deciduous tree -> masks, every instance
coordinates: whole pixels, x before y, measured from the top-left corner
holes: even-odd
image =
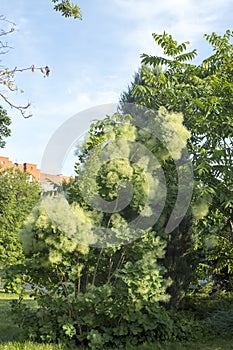
[[[215,33],[203,35],[211,46],[213,51],[211,55],[203,60],[198,64],[192,63],[197,54],[197,50],[187,51],[189,42],[178,43],[172,36],[166,33],[153,35],[155,42],[163,50],[164,56],[142,55],[142,66],[137,78],[129,88],[128,92],[123,94],[122,101],[129,99],[154,110],[158,110],[163,105],[169,110],[184,113],[184,123],[191,132],[191,137],[188,143],[194,168],[194,176],[197,183],[196,202],[193,212],[196,218],[196,229],[199,234],[199,247],[204,248],[205,252],[211,251],[216,242],[223,242],[217,237],[224,237],[228,240],[230,249],[233,239],[232,206],[233,191],[232,172],[233,124],[233,111],[233,75],[232,62],[233,56],[232,31],[228,30],[222,36]],[[228,271],[232,270],[228,264],[232,264],[232,259],[225,260],[222,253],[217,258],[217,266],[222,266],[221,262],[225,261],[225,266]],[[225,250],[228,244],[224,244]]]

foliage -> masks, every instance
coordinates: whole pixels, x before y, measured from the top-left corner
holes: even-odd
[[[30,174],[21,171],[18,169],[10,168],[0,170],[0,258],[0,271],[4,270],[8,267],[17,264],[21,262],[23,257],[22,246],[18,238],[18,231],[22,228],[23,222],[33,207],[37,202],[39,198],[39,184],[30,180]]]
[[[6,111],[0,106],[0,148],[2,148],[6,145],[5,144],[4,138],[10,136],[10,131],[9,126],[11,122],[9,117],[8,116]]]
[[[158,301],[167,299],[165,292],[167,282],[162,279],[162,269],[156,264],[157,258],[163,255],[164,246],[159,239],[147,234],[138,242],[125,246],[98,250],[81,245],[74,240],[68,238],[51,222],[42,206],[34,209],[34,210],[21,234],[26,256],[28,257],[27,266],[29,277],[28,281],[33,285],[45,286],[46,290],[37,290],[33,293],[39,306],[37,310],[25,309],[21,304],[15,303],[14,308],[18,315],[18,321],[32,339],[43,341],[67,341],[79,344],[89,344],[90,348],[97,349],[107,345],[118,346],[125,343],[128,338],[136,343],[141,340],[157,338],[162,339],[168,337],[171,330],[171,321],[163,308],[158,305]]]
[[[228,293],[228,294],[219,293],[204,297],[199,297],[199,309],[192,309],[190,313],[178,312],[174,312],[171,318],[178,320],[177,325],[176,331],[180,331],[189,329],[190,322],[195,315],[196,319],[193,325],[191,337],[189,332],[185,333],[189,337],[187,341],[180,341],[150,342],[149,341],[137,346],[128,344],[123,348],[127,350],[135,349],[146,350],[158,349],[159,350],[178,349],[182,350],[187,349],[204,349],[208,350],[213,349],[223,350],[232,348],[232,337],[228,334],[221,338],[220,329],[216,332],[216,328],[210,323],[210,327],[203,322],[203,318],[211,318],[219,310],[225,310],[225,312],[232,308],[232,294]],[[0,322],[0,349],[10,350],[13,349],[27,350],[36,349],[40,350],[53,349],[66,349],[65,345],[61,343],[57,345],[55,344],[38,344],[34,342],[19,342],[20,336],[20,329],[16,328],[11,319],[10,304],[10,300],[17,299],[17,296],[0,292],[0,305],[2,318],[2,322]],[[197,298],[189,296],[189,300],[186,305],[192,306],[197,304]],[[87,347],[79,346],[72,347],[70,344],[69,349],[87,349]],[[198,320],[201,320],[200,325],[198,330],[197,324]],[[204,326],[205,328],[200,335],[200,328]],[[207,333],[207,328],[211,328],[212,332]],[[11,342],[3,342],[8,338]],[[31,303],[34,301],[28,300],[27,304]],[[180,322],[181,327],[177,327]],[[12,342],[14,339],[18,342]],[[110,346],[109,350],[113,348]]]
[[[179,149],[180,145],[175,136],[176,132],[185,138],[184,143],[185,145],[190,136],[189,132],[182,130],[181,125],[183,122],[183,116],[180,120],[181,114],[175,113],[169,113],[174,116],[169,120],[163,112],[165,109],[161,107],[151,115],[156,115],[154,124],[147,121],[147,128],[152,131],[146,134],[144,130],[140,130],[138,140],[155,153],[162,166],[165,175],[167,195],[165,209],[160,219],[156,224],[154,228],[157,232],[157,227],[165,231],[169,216],[174,208],[179,185],[177,177],[177,172],[182,170],[182,164],[189,164],[190,161],[187,155]],[[167,246],[165,257],[162,262],[167,270],[166,277],[171,278],[172,284],[167,290],[171,297],[168,307],[177,307],[180,301],[184,295],[191,280],[192,280],[194,271],[198,261],[193,251],[195,240],[194,233],[192,229],[192,224],[193,220],[190,207],[189,202],[186,208],[187,212],[180,223],[169,235],[165,235]],[[128,92],[122,95],[120,103],[120,110],[124,112],[128,112],[129,105],[126,103],[134,98],[131,91],[134,85],[132,85]],[[158,135],[161,127],[166,129],[166,137],[158,141]],[[186,177],[183,172],[182,179],[185,181],[183,185],[186,189],[185,197],[188,189],[191,184],[184,180]],[[179,202],[179,211],[182,212],[185,201]],[[140,73],[136,76],[136,80],[141,83]],[[136,98],[136,103],[140,105],[142,100]],[[157,147],[153,148],[153,144],[157,142],[159,143]],[[155,69],[153,73],[160,72],[160,69]],[[156,136],[152,137],[153,130],[156,130],[155,134]],[[142,82],[140,86],[144,87],[146,83]],[[177,159],[179,159],[180,164],[177,167]],[[179,220],[179,212],[175,218]]]
[[[207,251],[208,257],[208,263],[206,267],[209,275],[214,277],[215,284],[222,289],[227,290],[233,291],[233,241],[225,237],[219,236],[216,240],[213,248]]]
[[[167,269],[163,266],[167,243],[170,249],[169,240],[164,224],[175,201],[176,189],[172,171],[168,183],[170,190],[161,219],[156,225],[150,223],[154,220],[155,210],[163,199],[163,180],[160,176],[162,164],[169,163],[171,157],[166,146],[151,136],[151,131],[160,128],[161,136],[174,147],[173,157],[179,160],[190,133],[182,126],[182,117],[161,109],[157,114],[157,118],[146,115],[149,125],[148,130],[137,128],[134,124],[132,116],[116,114],[92,125],[88,135],[79,151],[80,163],[76,164],[77,177],[69,184],[64,185],[69,205],[68,209],[64,198],[54,192],[44,197],[28,218],[20,234],[26,258],[23,273],[27,275],[27,281],[34,286],[42,287],[32,292],[38,304],[38,309],[32,311],[20,303],[15,303],[14,310],[19,324],[24,328],[31,339],[42,341],[66,341],[76,344],[87,345],[92,349],[123,346],[128,342],[135,345],[147,341],[171,339],[173,335],[173,322],[164,307],[169,300],[169,295],[165,292],[171,283],[172,259],[167,264]],[[124,207],[116,212],[100,209],[98,193],[107,206],[113,201],[115,208],[123,202]],[[123,194],[128,182],[135,188],[130,203],[125,202],[129,193]],[[182,139],[175,147],[170,140],[174,140],[174,126]],[[140,215],[146,226],[133,226],[132,222]],[[153,154],[162,162],[154,161]],[[183,232],[188,236],[188,227]],[[187,246],[184,239],[184,252]],[[119,192],[123,196],[118,200]]]
[[[168,235],[165,230],[170,215],[175,205],[176,197],[178,189],[177,168],[182,172],[183,166],[176,167],[174,161],[182,159],[181,163],[190,163],[182,151],[185,146],[190,134],[182,125],[183,119],[181,114],[168,113],[164,108],[160,108],[157,113],[151,113],[147,110],[143,112],[142,110],[136,111],[131,121],[134,127],[132,133],[124,124],[118,125],[119,121],[123,122],[122,118],[116,115],[115,118],[98,123],[92,128],[84,146],[80,150],[80,163],[76,166],[77,174],[77,181],[72,185],[70,191],[73,199],[77,195],[84,205],[92,200],[86,197],[89,192],[91,197],[97,189],[102,198],[106,198],[106,190],[108,194],[107,201],[116,198],[115,186],[120,184],[123,178],[116,174],[116,165],[113,161],[102,167],[102,173],[97,176],[101,181],[96,184],[93,180],[96,176],[94,166],[99,151],[101,155],[101,144],[106,144],[106,138],[112,140],[112,144],[107,144],[110,156],[116,157],[117,152],[128,160],[121,169],[122,175],[133,185],[134,195],[129,205],[121,212],[121,216],[129,223],[138,215],[145,204],[145,177],[151,180],[148,184],[150,200],[152,198],[148,219],[157,235],[161,235],[166,242],[167,246],[165,257],[160,261],[167,269],[166,278],[171,278],[173,283],[167,291],[171,296],[169,304],[173,306],[177,305],[184,294],[192,278],[196,263],[194,254],[191,250],[194,240],[192,229],[192,217],[189,209],[181,224]],[[139,164],[144,170],[144,178],[133,164],[134,171],[132,178],[126,177],[129,163],[134,161],[133,154],[140,158]],[[123,143],[120,145],[115,141],[117,137],[123,138],[127,137],[133,144],[142,145],[152,153],[140,153],[141,149],[137,147],[137,153],[131,145],[131,152],[128,144]],[[166,201],[162,214],[158,220],[157,216],[163,202],[165,181],[161,176],[161,170],[166,178]],[[144,121],[143,127],[139,128],[137,119]],[[104,218],[108,223],[109,217],[106,213]],[[186,177],[185,170],[182,175],[183,181]],[[180,203],[180,212],[184,203]],[[89,168],[85,163],[88,158]],[[156,156],[157,162],[154,161],[153,155]],[[181,139],[177,141],[177,133]],[[126,196],[130,197],[128,189]],[[133,179],[136,174],[137,182]],[[115,167],[113,173],[112,163]],[[113,198],[111,192],[114,188]],[[83,164],[85,164],[85,170],[83,170]],[[146,163],[150,164],[147,169]],[[101,176],[105,179],[103,183]],[[180,216],[178,212],[176,219]],[[190,184],[188,182],[186,190]],[[137,185],[142,183],[142,187]],[[85,193],[85,198],[81,195]]]
[[[76,165],[76,178],[69,184],[64,184],[65,193],[69,206],[62,196],[50,193],[33,210],[20,234],[26,258],[21,272],[35,289],[32,293],[38,304],[38,309],[29,308],[20,301],[13,304],[16,319],[26,331],[27,335],[33,340],[52,342],[62,341],[95,349],[110,347],[134,346],[155,340],[186,339],[192,336],[193,328],[198,335],[202,328],[195,319],[184,314],[174,315],[172,307],[177,309],[192,278],[198,258],[194,248],[206,253],[216,245],[211,246],[211,237],[222,237],[229,239],[231,224],[231,153],[223,147],[232,143],[231,108],[228,102],[231,95],[231,71],[228,57],[231,52],[230,35],[228,31],[224,37],[211,36],[206,38],[212,44],[217,55],[204,61],[198,66],[186,62],[195,57],[196,51],[186,52],[187,42],[180,45],[168,34],[154,35],[154,39],[164,50],[166,58],[143,57],[144,63],[156,67],[143,66],[137,79],[140,84],[134,84],[123,102],[135,97],[137,103],[148,108],[143,115],[143,124],[138,123],[138,115],[132,116],[122,102],[120,110],[130,114],[116,114],[92,125],[83,145],[78,150],[79,161]],[[194,205],[189,207],[183,219],[171,233],[165,231],[172,209],[175,205],[179,182],[176,168],[183,169],[190,160],[184,151],[188,141],[195,170],[194,175],[197,184],[194,195]],[[231,261],[227,256],[222,265],[216,265],[222,271]],[[224,254],[230,246],[219,239]],[[161,173],[165,174],[167,195],[163,195],[165,183]],[[158,64],[166,65],[166,69],[157,68]],[[183,121],[191,130],[192,134],[183,126]],[[222,128],[217,120],[221,116]],[[174,137],[179,134],[179,141]]]
[[[232,177],[232,150],[233,132],[232,123],[233,73],[232,66],[233,46],[231,41],[232,33],[229,29],[222,37],[214,33],[203,36],[212,47],[214,53],[199,64],[190,63],[197,55],[197,50],[187,51],[188,41],[180,44],[167,33],[153,35],[155,42],[163,51],[164,55],[161,57],[142,54],[142,66],[133,83],[122,97],[121,101],[129,100],[157,111],[163,105],[170,111],[182,112],[184,116],[184,123],[192,135],[188,143],[189,150],[191,155],[194,168],[194,175],[197,185],[194,198],[197,202],[193,208],[193,214],[195,218],[195,230],[199,236],[196,246],[197,251],[200,255],[201,262],[205,263],[208,256],[212,261],[215,254],[214,265],[209,266],[209,270],[213,270],[213,278],[217,278],[217,270],[212,268],[217,266],[218,272],[224,276],[232,270],[232,255],[231,248],[233,236],[232,209],[233,188]],[[226,252],[227,259],[222,259]]]
[[[70,0],[60,0],[62,1],[56,0],[52,0],[52,2],[56,4],[54,7],[55,10],[61,12],[62,16],[67,17],[72,17],[75,19],[82,19],[81,11],[79,6],[75,4],[70,2]]]

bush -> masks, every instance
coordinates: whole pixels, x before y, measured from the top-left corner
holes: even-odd
[[[63,342],[68,344],[88,346],[91,349],[101,349],[106,347],[115,348],[123,347],[127,343],[134,345],[138,345],[146,341],[151,342],[158,340],[162,340],[171,339],[173,331],[173,323],[171,319],[163,308],[157,305],[151,306],[145,305],[141,302],[131,303],[123,301],[124,299],[120,302],[118,291],[114,288],[104,286],[89,291],[85,293],[80,293],[78,298],[69,305],[63,293],[59,293],[55,296],[45,292],[38,300],[40,306],[36,309],[30,308],[21,302],[14,302],[13,306],[15,318],[24,330],[25,337],[29,337],[32,341],[55,342]],[[72,309],[72,314],[68,311]]]
[[[34,209],[21,234],[26,258],[23,274],[33,286],[43,287],[31,291],[39,307],[32,309],[28,308],[21,300],[13,305],[15,320],[25,331],[25,335],[34,341],[51,342],[63,342],[71,344],[87,346],[92,349],[101,349],[106,346],[115,347],[124,346],[128,340],[135,345],[144,341],[163,340],[171,338],[173,330],[173,322],[165,309],[159,303],[169,301],[166,289],[170,282],[163,277],[165,269],[157,262],[164,254],[165,243],[152,232],[145,233],[137,240],[127,245],[101,249],[93,248],[79,244],[76,240],[69,238],[50,221],[42,204]],[[73,207],[74,213],[80,213],[80,209]],[[89,215],[89,230],[91,225],[93,219]]]
[[[175,311],[170,311],[170,315],[173,321],[173,339],[179,341],[187,340],[188,341],[192,340],[196,340],[201,337],[206,333],[206,325],[201,321],[196,319],[195,317],[196,316],[191,313],[180,311],[179,312]]]

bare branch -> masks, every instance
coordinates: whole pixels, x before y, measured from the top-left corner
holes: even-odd
[[[43,75],[44,73],[44,77],[48,77],[50,73],[50,70],[48,66],[47,65],[44,67],[36,67],[33,65],[29,66],[31,67],[23,68],[19,68],[15,67],[14,69],[9,70],[8,68],[0,70],[0,76],[4,76],[9,78],[9,77],[13,78],[15,74],[15,73],[20,72],[29,71],[33,72],[37,70],[39,70]],[[1,84],[1,80],[0,82]]]
[[[4,36],[14,32],[15,30],[15,29],[13,26],[12,28],[7,31],[6,31],[2,29],[0,31],[0,36]]]
[[[35,67],[33,64],[32,66],[25,68],[19,68],[15,67],[15,68],[11,70],[7,69],[0,70],[0,84],[1,84],[7,87],[10,91],[14,91],[18,90],[18,86],[14,85],[14,81],[13,79],[15,75],[15,73],[29,71],[34,72],[38,70],[42,73],[44,77],[49,77],[50,71],[49,67],[47,65],[44,67]],[[23,117],[24,119],[29,118],[32,116],[31,114],[27,115],[26,110],[30,107],[30,103],[28,101],[28,104],[24,106],[20,106],[16,105],[9,100],[1,91],[0,94],[0,98],[2,98],[10,107],[19,111]],[[21,92],[23,92],[22,89]]]
[[[30,103],[28,101],[28,104],[24,106],[19,106],[14,104],[4,95],[0,92],[0,96],[10,107],[19,111],[23,117],[24,118],[26,119],[31,117],[32,115],[33,114],[26,115],[26,110],[30,107]]]
[[[4,29],[0,28],[0,37],[9,35],[9,34],[13,33],[16,29],[16,24],[6,19],[4,16],[0,15],[0,21],[2,21],[7,23],[11,25],[10,29]],[[1,39],[0,42],[0,54],[5,54],[9,52],[10,51],[8,50],[13,48],[8,45],[8,42],[3,42]]]
[[[9,35],[9,34],[13,33],[16,29],[16,24],[8,20],[3,16],[0,15],[0,21],[3,21],[10,24],[11,25],[10,29],[0,29],[0,37]],[[12,47],[9,47],[7,42],[5,43],[4,44],[1,40],[0,43],[0,49],[10,48]],[[4,51],[0,52],[0,54],[3,54],[9,52],[7,51]]]
[[[12,69],[7,68],[3,66],[0,66],[0,85],[7,87],[11,91],[15,91],[19,90],[18,87],[15,83],[14,79],[16,73],[21,72],[29,71],[34,72],[38,70],[42,73],[44,77],[49,77],[50,73],[50,69],[47,65],[44,67],[36,67],[33,65],[29,66],[31,67],[21,68],[16,67]],[[24,106],[14,104],[5,94],[5,91],[0,91],[0,99],[2,98],[10,107],[19,111],[24,118],[28,118],[32,116],[31,114],[26,115],[26,110],[29,108],[30,104],[29,102]],[[5,17],[0,15],[0,21],[5,22],[6,29],[0,28],[0,37],[13,33],[16,29],[16,24],[6,19]],[[0,41],[0,54],[6,54],[11,47],[9,47],[7,42]],[[24,90],[20,90],[22,92]]]
[[[5,16],[1,15],[0,16],[0,21],[2,21],[8,23],[13,27],[10,28],[14,28],[15,31],[16,24],[13,22],[7,19],[6,18]],[[2,28],[0,31],[3,31]],[[12,32],[11,30],[10,32]]]

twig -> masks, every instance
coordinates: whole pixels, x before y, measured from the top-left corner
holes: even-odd
[[[3,99],[10,107],[19,111],[23,117],[24,118],[26,119],[31,117],[32,115],[33,114],[25,115],[25,111],[29,106],[30,108],[30,104],[28,101],[28,104],[24,106],[18,106],[14,104],[8,99],[0,92],[0,97],[3,98]]]
[[[35,67],[33,64],[32,66],[25,68],[19,68],[15,67],[15,68],[11,70],[5,69],[0,70],[0,84],[7,86],[10,91],[15,91],[18,89],[16,85],[15,87],[12,80],[11,80],[14,76],[16,72],[22,72],[30,70],[33,72],[36,70],[40,70],[41,73],[44,74],[44,77],[49,77],[50,72],[50,68],[46,65],[45,67]],[[26,115],[26,110],[30,107],[30,103],[28,101],[28,104],[24,106],[19,106],[13,103],[1,92],[0,91],[0,96],[10,107],[19,111],[23,117],[24,119],[29,118],[33,115],[32,114]]]

